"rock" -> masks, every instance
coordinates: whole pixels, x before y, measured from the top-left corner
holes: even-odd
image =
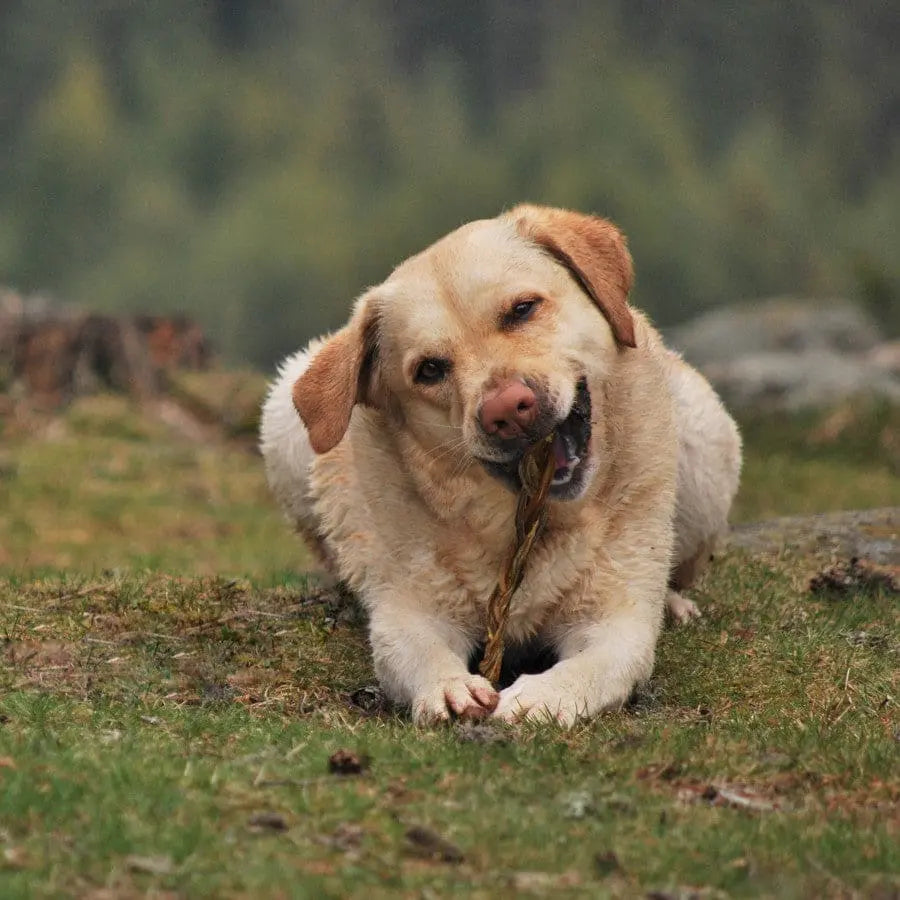
[[[900,376],[900,340],[894,340],[879,344],[871,349],[866,356],[867,361],[876,368],[896,376]]]
[[[667,336],[672,346],[682,352],[687,360],[700,367],[715,363],[727,363],[739,357],[768,353],[804,354],[814,351],[843,355],[866,354],[883,340],[875,321],[860,307],[841,301],[824,301],[775,298],[755,302],[724,306],[703,314],[683,325],[668,332]]]
[[[859,357],[843,356],[824,350],[796,354],[771,352],[740,356],[728,362],[718,362],[705,365],[701,369],[718,390],[727,404],[736,408],[777,409],[790,411],[831,406],[846,398],[862,395],[881,398],[900,404],[900,377]]]
[[[787,550],[799,554],[828,560],[836,558],[859,558],[884,566],[900,566],[900,507],[888,507],[879,509],[828,513],[817,515],[780,518],[758,523],[733,527],[728,540],[729,547],[742,549],[754,555],[778,555]]]
[[[829,406],[849,397],[870,396],[900,403],[900,347],[895,343],[883,342],[875,322],[860,308],[848,303],[774,299],[715,309],[668,333],[669,342],[708,377],[731,407],[739,408],[795,410]]]

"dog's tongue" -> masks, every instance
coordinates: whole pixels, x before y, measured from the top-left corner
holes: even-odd
[[[558,432],[554,436],[552,447],[555,463],[556,470],[567,468],[569,463],[567,448],[564,441]]]

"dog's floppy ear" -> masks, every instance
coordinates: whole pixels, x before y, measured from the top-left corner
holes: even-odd
[[[633,284],[633,268],[625,237],[614,224],[604,219],[560,209],[524,204],[516,207],[507,214],[521,235],[539,245],[565,266],[607,319],[616,340],[622,346],[635,347],[634,322],[626,300]]]
[[[328,338],[316,354],[309,366],[294,384],[292,395],[294,406],[307,428],[312,448],[318,454],[326,453],[339,443],[347,430],[354,405],[358,403],[374,405],[374,368],[378,349],[377,314],[365,296],[359,302],[352,318],[346,326]]]

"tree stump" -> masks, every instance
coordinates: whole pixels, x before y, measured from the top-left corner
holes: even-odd
[[[46,301],[25,299],[11,292],[0,292],[0,390],[23,395],[36,405],[53,408],[66,404],[75,396],[105,390],[124,393],[143,399],[157,395],[165,386],[165,374],[170,371],[187,369],[200,370],[208,368],[211,360],[210,346],[198,325],[184,316],[145,315],[121,317],[75,311],[49,305]]]

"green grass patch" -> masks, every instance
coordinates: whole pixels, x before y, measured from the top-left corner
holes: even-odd
[[[565,733],[551,727],[417,730],[398,714],[360,707],[357,691],[373,683],[362,624],[345,602],[311,585],[259,588],[247,582],[143,576],[98,579],[22,578],[0,582],[0,627],[5,638],[0,763],[4,897],[79,896],[104,888],[125,894],[169,890],[185,896],[331,896],[435,893],[492,897],[520,890],[618,896],[689,886],[713,888],[734,896],[822,896],[887,887],[896,868],[898,779],[892,679],[896,671],[898,611],[891,598],[879,592],[837,600],[814,598],[797,588],[791,574],[734,556],[721,562],[699,593],[706,615],[697,626],[664,634],[656,675],[630,708]],[[327,758],[341,748],[369,757],[369,766],[359,777],[330,774]],[[449,842],[462,861],[447,861],[407,836],[418,827]]]
[[[190,441],[139,412],[123,398],[96,397],[82,399],[61,416],[26,434],[11,437],[0,456],[0,569],[53,568],[82,573],[111,569],[153,569],[176,573],[233,576],[262,576],[285,570],[304,571],[310,558],[273,503],[266,487],[261,460],[253,449],[216,440],[208,443]]]
[[[268,497],[258,455],[223,440],[193,442],[121,399],[94,397],[27,429],[6,424],[0,466],[0,897],[475,896],[551,895],[633,897],[659,890],[677,896],[889,896],[897,890],[900,783],[897,770],[898,604],[881,587],[840,597],[807,593],[808,561],[794,558],[764,562],[734,553],[717,562],[695,595],[705,618],[661,637],[655,676],[628,708],[565,732],[548,727],[418,729],[379,702],[360,613],[306,573],[310,560]],[[769,418],[746,424],[747,463],[736,515],[742,518],[900,502],[894,457],[895,412],[862,408],[804,420]],[[370,759],[361,775],[332,774],[327,760],[339,748]]]
[[[741,424],[745,447],[745,456],[741,487],[732,516],[733,521],[753,521],[774,516],[809,514],[829,511],[900,505],[900,408],[887,403],[861,400],[824,412],[812,412],[791,416],[775,413],[745,417]]]

